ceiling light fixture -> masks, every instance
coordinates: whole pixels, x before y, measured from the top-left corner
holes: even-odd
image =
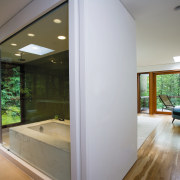
[[[54,19],[53,22],[57,24],[60,24],[62,21],[59,19]]]
[[[18,50],[21,51],[33,54],[39,55],[43,55],[54,51],[54,50],[40,46],[34,44],[30,44]]]
[[[17,44],[13,43],[10,44],[13,46],[17,46]]]
[[[36,35],[32,33],[30,33],[26,34],[30,37],[34,37]]]
[[[55,60],[51,60],[51,62],[55,64],[57,62]]]
[[[17,53],[13,55],[17,56],[21,56],[21,54],[19,53]]]
[[[175,56],[177,57],[173,57],[175,63],[176,62],[180,62],[180,56]]]
[[[26,60],[22,58],[23,53],[20,53],[21,57],[20,57],[19,61],[23,61],[22,62]]]
[[[65,40],[67,38],[64,36],[58,36],[57,38],[61,40]]]

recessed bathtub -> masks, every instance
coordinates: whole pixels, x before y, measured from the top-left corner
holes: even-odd
[[[52,119],[53,120],[48,120],[35,123],[28,124],[10,128],[10,150],[15,154],[32,165],[46,174],[53,179],[58,180],[71,180],[70,171],[70,125],[69,120],[61,121],[56,120]]]

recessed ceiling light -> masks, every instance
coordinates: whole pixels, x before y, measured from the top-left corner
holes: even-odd
[[[58,39],[63,40],[67,39],[66,38],[65,36],[58,36]]]
[[[17,56],[21,56],[21,54],[19,53],[17,53],[13,55]]]
[[[173,57],[174,61],[176,62],[180,62],[180,56],[175,56],[177,57]]]
[[[60,19],[54,19],[53,22],[58,24],[62,22]]]
[[[56,62],[56,61],[52,59],[51,62],[55,64]]]
[[[27,35],[31,37],[34,37],[36,35],[32,33],[28,33]]]
[[[27,52],[33,54],[39,55],[43,55],[54,51],[54,50],[40,46],[34,44],[30,44],[18,50],[20,51]]]
[[[13,46],[17,46],[17,44],[13,43],[10,44]]]

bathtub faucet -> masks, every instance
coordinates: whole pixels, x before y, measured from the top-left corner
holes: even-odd
[[[59,116],[58,120],[63,121],[64,121],[64,118],[60,118]]]

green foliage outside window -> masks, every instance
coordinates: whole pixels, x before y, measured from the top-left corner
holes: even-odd
[[[20,91],[22,92],[21,93],[26,94],[26,98],[31,97],[31,93],[28,88],[22,89],[20,90],[20,67],[18,66],[9,65],[5,64],[7,65],[2,66],[1,71],[1,97],[2,119],[2,124],[5,125],[21,122],[20,110]],[[157,75],[156,77],[157,105],[157,109],[162,109],[163,105],[160,100],[159,101],[158,95],[164,94],[169,96],[172,102],[176,105],[180,105],[180,74],[165,74],[161,75]],[[139,83],[144,85],[141,88],[141,107],[149,107],[149,76],[146,76],[146,77],[143,81],[145,80],[145,82],[141,82]]]
[[[157,75],[156,78],[156,85],[157,105],[157,109],[160,110],[162,109],[163,105],[158,96],[161,95],[165,95],[169,96],[170,99],[174,105],[178,106],[179,105],[180,107],[180,73],[176,73],[178,74],[167,74]],[[144,85],[147,89],[143,91],[141,89],[141,107],[149,107],[149,76],[147,76],[147,79],[145,79]],[[140,84],[142,83],[141,81],[143,81],[143,78],[142,78],[140,82]],[[143,101],[143,96],[146,99],[144,100]]]
[[[162,95],[168,95],[172,103],[177,106],[178,105],[180,105],[180,74],[165,74],[161,75],[157,75],[156,78],[156,83],[157,96]],[[161,109],[163,106],[163,104],[161,103],[159,98],[157,98],[157,109]]]
[[[2,119],[2,125],[17,123],[21,121],[20,112],[20,67],[18,66],[14,66],[6,64],[7,65],[2,65],[1,72],[1,103],[2,113],[1,111]]]

